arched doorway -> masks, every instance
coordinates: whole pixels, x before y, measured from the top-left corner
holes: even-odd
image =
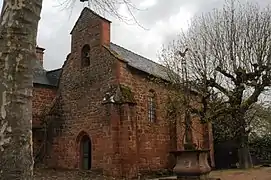
[[[92,153],[91,141],[88,135],[84,135],[81,139],[80,144],[80,163],[81,169],[86,170],[92,169],[91,168],[91,161],[92,157],[91,153]]]

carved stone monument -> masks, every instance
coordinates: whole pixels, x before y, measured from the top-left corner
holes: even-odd
[[[211,168],[208,163],[208,156],[209,150],[184,150],[182,151],[176,151],[170,152],[175,155],[176,159],[176,165],[173,170],[173,172],[177,175],[177,179],[180,180],[210,180],[209,175],[210,171],[211,173]]]

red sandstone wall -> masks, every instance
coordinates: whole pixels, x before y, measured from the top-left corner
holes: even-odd
[[[166,116],[165,108],[166,106],[167,95],[170,93],[167,87],[164,85],[152,82],[147,78],[146,74],[144,75],[138,71],[130,68],[124,63],[119,62],[119,66],[120,82],[130,87],[135,94],[135,98],[137,103],[135,107],[126,108],[126,118],[123,119],[121,142],[124,150],[122,154],[122,157],[125,164],[123,168],[124,174],[136,174],[137,171],[153,171],[168,168],[171,166],[170,161],[169,151],[175,150],[176,145],[178,149],[183,149],[183,144],[184,126],[181,122],[177,123],[177,140],[171,137],[172,129],[173,128]],[[148,95],[148,90],[153,89],[157,95],[157,122],[153,123],[148,121],[147,103]],[[203,125],[197,120],[193,120],[193,137],[194,141],[200,148],[204,148],[204,133],[206,133]],[[128,116],[132,116],[132,118],[128,118]],[[130,114],[127,112],[130,111]]]
[[[172,127],[166,118],[164,110],[168,90],[165,86],[149,81],[144,74],[135,70],[128,69],[126,64],[116,59],[106,50],[101,47],[101,42],[105,43],[108,42],[108,36],[100,35],[108,30],[107,26],[100,24],[100,20],[97,20],[95,16],[87,17],[82,16],[72,33],[72,38],[71,53],[64,67],[59,87],[59,102],[61,105],[61,116],[53,121],[55,122],[53,132],[58,131],[54,134],[49,159],[50,165],[65,168],[78,168],[80,153],[79,149],[80,139],[82,134],[88,134],[92,143],[92,169],[101,169],[114,175],[135,176],[138,172],[147,170],[152,171],[167,168],[169,165],[169,151],[174,149],[176,142],[170,135]],[[122,105],[111,104],[107,105],[102,104],[103,99],[110,88],[117,83],[122,83],[131,88],[134,93],[137,104],[135,106],[126,104]],[[157,95],[157,122],[151,124],[148,120],[147,107],[147,97],[149,89],[154,89]],[[89,44],[91,48],[91,58],[89,67],[81,68],[81,49],[85,44]],[[178,136],[177,141],[178,148],[182,149],[182,137]],[[196,143],[201,137],[200,133],[194,131]],[[201,125],[195,123],[194,126],[199,132],[203,131]],[[182,134],[183,129],[179,123],[177,133]],[[103,41],[101,37],[105,38]]]
[[[32,123],[33,129],[33,149],[34,155],[36,154],[40,147],[43,141],[44,134],[41,132],[37,131],[37,128],[43,127],[41,125],[42,116],[42,112],[46,109],[48,105],[51,105],[51,103],[55,97],[56,95],[56,89],[52,87],[49,87],[35,84],[33,90],[33,99],[32,103],[33,109],[33,119]]]
[[[113,153],[112,148],[113,148],[111,132],[111,123],[109,119],[107,106],[103,105],[102,101],[110,85],[114,83],[111,66],[113,65],[113,61],[110,59],[109,54],[106,54],[101,57],[96,56],[91,62],[91,65],[82,69],[77,66],[75,62],[80,60],[75,56],[76,52],[71,54],[70,62],[64,67],[59,89],[61,97],[63,112],[61,121],[62,127],[60,135],[54,139],[53,146],[53,151],[51,152],[53,163],[52,165],[64,168],[79,168],[79,147],[80,139],[79,135],[82,131],[88,134],[92,142],[92,168],[95,169],[106,169],[105,170],[113,168],[108,166],[112,162]],[[83,39],[78,39],[79,41]]]
[[[40,125],[40,116],[41,116],[43,111],[47,106],[51,104],[56,95],[56,88],[43,86],[41,85],[34,85],[33,92],[33,99],[32,103],[33,109],[33,127],[39,127]]]
[[[131,166],[124,168],[125,173],[130,173],[129,168],[134,170],[141,171],[154,171],[159,169],[163,169],[167,167],[168,159],[168,151],[170,150],[169,123],[166,121],[163,107],[165,106],[168,91],[162,86],[152,82],[145,78],[143,74],[141,75],[136,75],[141,72],[135,71],[131,72],[124,63],[121,63],[120,74],[120,82],[130,87],[135,94],[135,98],[137,105],[133,108],[134,114],[133,121],[127,122],[126,127],[123,127],[123,129],[127,128],[131,130],[130,131],[136,134],[129,139],[124,135],[122,139],[124,144],[128,144],[130,146],[126,151],[123,158],[129,161],[130,157],[134,157],[133,163],[131,161]],[[148,117],[148,110],[147,101],[150,88],[154,90],[157,96],[156,101],[158,106],[156,111],[157,118],[155,123],[149,122]],[[129,151],[130,147],[133,149]],[[133,125],[133,123],[137,125]]]
[[[151,82],[143,77],[135,74],[129,74],[129,71],[122,69],[124,70],[123,75],[121,81],[131,87],[133,92],[135,93],[135,97],[137,104],[134,111],[135,111],[134,116],[135,115],[134,121],[136,121],[137,125],[137,135],[136,139],[137,143],[135,146],[138,146],[138,156],[139,170],[156,170],[161,168],[165,168],[167,163],[167,154],[170,146],[169,127],[168,122],[166,122],[163,110],[164,103],[165,103],[168,91],[163,87]],[[150,88],[154,90],[157,96],[156,101],[158,106],[157,107],[156,113],[157,118],[155,123],[149,122],[148,117],[148,106],[147,101]]]
[[[59,128],[59,132],[53,139],[49,160],[50,165],[65,168],[80,168],[80,149],[79,149],[82,132],[89,135],[92,143],[92,169],[102,169],[105,171],[117,172],[119,168],[119,162],[116,163],[118,155],[113,149],[115,146],[112,134],[115,130],[110,127],[115,122],[110,121],[111,117],[117,109],[113,107],[104,105],[102,103],[105,94],[116,81],[114,69],[116,61],[111,54],[100,45],[101,41],[101,25],[99,20],[95,16],[91,17],[82,17],[79,21],[72,33],[72,38],[71,53],[64,67],[59,87],[60,101],[62,108],[62,113],[61,118],[57,120]],[[85,44],[89,44],[91,49],[90,54],[90,66],[81,68],[81,49]],[[92,22],[89,24],[90,19]]]

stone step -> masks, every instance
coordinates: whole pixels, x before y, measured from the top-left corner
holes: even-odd
[[[150,180],[178,180],[176,176],[170,176],[170,177],[157,178],[151,179],[147,179]],[[210,178],[207,180],[222,180],[219,178]],[[195,180],[195,179],[196,178],[192,179]],[[190,179],[185,179],[188,180]]]
[[[167,177],[163,177],[159,178],[147,179],[150,180],[176,180],[177,178],[177,176],[171,176]]]
[[[147,180],[178,180],[177,176],[170,176],[168,177],[163,177],[159,178],[149,179]],[[219,178],[208,178],[208,180],[222,180]],[[195,178],[194,178],[190,180],[195,180]],[[185,179],[188,180],[190,179]]]
[[[167,177],[163,178],[155,179],[157,180],[174,180],[172,179],[178,180],[178,178],[176,177]],[[222,180],[219,178],[208,178],[208,180]],[[194,178],[192,179],[190,180],[197,180]],[[190,179],[186,179],[184,180],[188,180]],[[182,180],[184,179],[179,179]],[[200,179],[199,178],[199,180],[200,180]]]

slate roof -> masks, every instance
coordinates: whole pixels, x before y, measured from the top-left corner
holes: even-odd
[[[46,71],[45,68],[44,70],[39,60],[34,60],[33,63],[33,83],[35,84],[39,84],[44,85],[57,87],[60,76],[62,69],[58,69],[50,71]]]
[[[159,77],[165,80],[169,80],[168,73],[167,75],[166,67],[163,66],[135,53],[120,46],[112,43],[110,43],[110,49],[114,51],[119,55],[125,60],[127,61],[130,66],[137,69],[147,73],[156,76],[154,77]]]
[[[58,84],[62,70],[62,68],[58,68],[60,69],[56,69],[51,71],[47,71],[47,74],[46,74],[49,81],[51,85],[56,86],[58,86]]]

